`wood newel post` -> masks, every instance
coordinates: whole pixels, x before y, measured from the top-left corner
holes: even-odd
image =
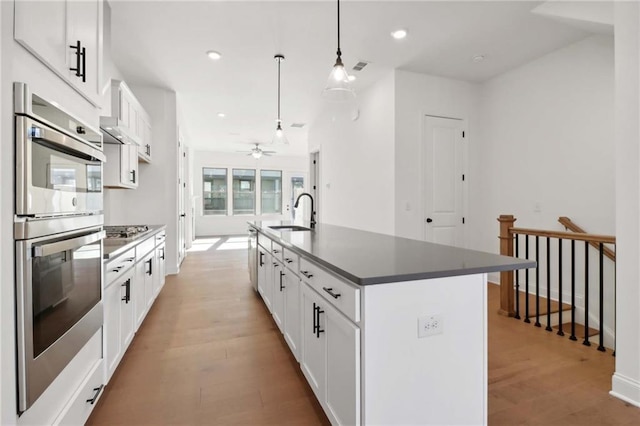
[[[511,317],[515,316],[514,301],[515,297],[514,290],[514,271],[502,271],[500,274],[500,308],[498,314]],[[500,223],[500,232],[499,236],[500,242],[500,254],[506,256],[513,257],[514,253],[514,239],[511,230],[514,226],[516,220],[513,215],[502,215],[497,219]]]

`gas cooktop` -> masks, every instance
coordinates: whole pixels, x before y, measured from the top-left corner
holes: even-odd
[[[104,226],[104,230],[106,231],[106,238],[130,238],[134,237],[139,234],[143,233],[149,230],[149,227],[146,225],[129,225],[125,226]]]

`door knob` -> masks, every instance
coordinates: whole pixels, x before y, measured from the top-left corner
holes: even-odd
[[[434,221],[430,218],[427,218],[426,221],[427,223],[431,223]]]

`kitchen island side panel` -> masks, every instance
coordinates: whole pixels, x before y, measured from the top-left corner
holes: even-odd
[[[478,425],[487,423],[487,274],[471,275],[384,284],[362,287],[364,318],[362,378],[363,424],[438,424],[469,424]],[[421,338],[418,337],[418,319],[440,314],[442,333]]]

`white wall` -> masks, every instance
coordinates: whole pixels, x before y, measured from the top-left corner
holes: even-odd
[[[424,194],[422,166],[423,158],[422,130],[424,117],[430,115],[463,119],[467,128],[465,143],[469,145],[470,155],[476,155],[478,122],[478,88],[476,84],[461,81],[404,71],[396,71],[395,78],[395,235],[417,239],[424,239]],[[466,181],[473,186],[473,176],[477,171],[473,169],[466,173],[471,177]],[[474,216],[471,211],[468,216]]]
[[[484,83],[481,91],[479,148],[469,160],[477,172],[471,176],[474,184],[471,194],[470,247],[491,252],[499,252],[497,217],[501,214],[515,214],[518,226],[534,228],[564,230],[557,222],[558,216],[567,216],[591,233],[613,235],[615,230],[614,133],[613,109],[614,101],[614,72],[613,39],[608,36],[594,36],[553,52]],[[533,211],[536,204],[540,206],[540,212]]]
[[[275,155],[268,157],[264,156],[257,160],[245,154],[241,154],[205,151],[193,151],[193,157],[192,177],[194,196],[198,197],[196,201],[195,220],[197,237],[217,235],[232,235],[245,234],[247,230],[246,221],[263,220],[290,220],[289,214],[286,210],[287,206],[292,209],[288,200],[287,185],[286,181],[291,173],[301,174],[305,176],[305,188],[308,188],[308,159],[304,157],[290,157]],[[257,182],[256,191],[256,210],[259,215],[252,215],[234,216],[230,214],[226,216],[203,215],[202,180],[202,171],[203,167],[227,168],[228,178],[231,178],[232,168],[256,169],[256,178]],[[260,215],[259,178],[261,169],[268,170],[283,170],[283,202],[284,206],[282,215]],[[229,213],[231,213],[231,198],[228,202]],[[265,150],[276,150],[266,145]],[[308,220],[306,214],[304,219]]]
[[[357,103],[359,107],[359,118],[353,122],[353,105],[344,106],[328,103],[323,112],[311,125],[309,131],[309,145],[310,151],[320,148],[320,221],[327,223],[388,234],[394,234],[394,73],[390,73],[370,87],[357,94]]]
[[[174,274],[179,272],[177,231],[178,205],[177,193],[178,189],[178,127],[176,109],[176,93],[166,89],[146,86],[130,85],[131,89],[151,118],[153,140],[152,145],[153,155],[152,164],[139,163],[139,185],[136,190],[122,189],[105,189],[105,224],[110,225],[137,224],[147,224],[152,225],[163,224],[167,226],[167,274]]]
[[[615,148],[615,170],[616,186],[615,191],[617,254],[617,307],[616,312],[617,326],[616,369],[612,382],[612,394],[640,407],[640,229],[640,175],[639,171],[640,155],[639,145],[640,137],[639,119],[640,115],[640,6],[635,2],[626,3],[615,2],[615,113],[616,117]]]

